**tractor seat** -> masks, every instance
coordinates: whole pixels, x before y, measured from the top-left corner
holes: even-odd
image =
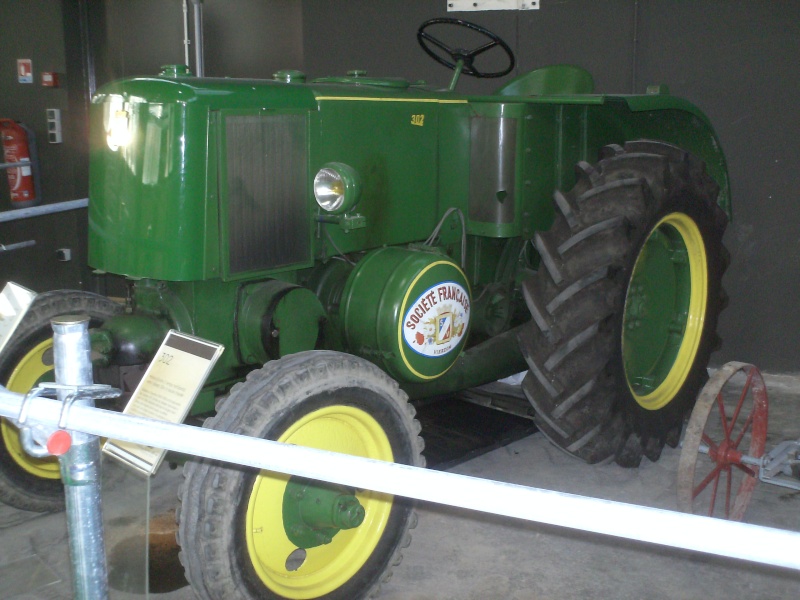
[[[571,65],[553,65],[534,70],[518,76],[505,84],[496,91],[497,95],[512,96],[536,96],[578,94],[590,94],[595,90],[592,75],[583,68]]]

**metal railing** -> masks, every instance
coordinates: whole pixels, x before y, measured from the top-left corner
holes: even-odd
[[[59,202],[33,207],[9,210],[0,213],[0,222],[5,222],[28,218],[72,210],[80,208],[84,208],[88,206],[88,198]]]
[[[88,198],[83,199],[73,200],[32,207],[16,209],[0,212],[0,223],[7,222],[29,218],[88,207]],[[0,243],[0,253],[16,250],[37,245],[35,240],[25,240],[27,241],[7,244]],[[27,165],[31,163],[6,163],[0,164],[0,168],[6,168],[23,165]]]
[[[6,252],[33,246],[37,245],[35,240],[26,240],[26,241],[8,244],[0,244],[0,252]]]
[[[793,569],[800,570],[800,554],[792,550],[800,547],[800,533],[796,532],[702,517],[694,515],[500,482],[346,455],[218,431],[136,417],[95,408],[81,397],[97,395],[97,386],[65,387],[65,397],[58,400],[32,395],[24,397],[0,388],[0,416],[35,428],[33,438],[43,447],[67,430],[73,439],[73,447],[84,439],[96,444],[96,436],[161,448],[182,453],[281,473],[521,519]],[[95,525],[70,530],[71,536],[79,536],[81,544],[94,544],[98,541],[83,539]],[[57,327],[55,331],[56,364],[64,360]],[[71,469],[69,453],[61,457],[62,471]],[[90,508],[100,514],[99,496],[92,496]],[[75,568],[76,577],[85,578],[87,570]],[[88,353],[76,346],[74,350],[88,360]],[[91,463],[95,459],[83,457],[81,461]],[[89,337],[85,322],[82,335]],[[65,485],[69,493],[70,482],[67,478]],[[78,519],[68,512],[68,520]],[[83,597],[102,598],[97,595]]]

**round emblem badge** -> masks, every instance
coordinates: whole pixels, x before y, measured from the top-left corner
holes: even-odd
[[[469,325],[470,311],[470,302],[468,293],[460,284],[450,281],[438,283],[423,291],[406,312],[403,319],[402,333],[406,345],[417,354],[427,357],[438,357],[446,355],[458,347]]]

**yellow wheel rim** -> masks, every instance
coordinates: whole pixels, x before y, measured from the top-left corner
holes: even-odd
[[[669,404],[683,386],[694,364],[703,334],[708,296],[708,279],[707,258],[702,234],[693,219],[682,213],[672,213],[661,219],[652,231],[634,267],[624,313],[622,347],[628,384],[635,401],[646,410],[658,410]],[[634,282],[639,282],[638,286],[644,298],[638,308],[632,300]],[[648,378],[655,383],[649,387],[636,385],[636,381]]]
[[[356,497],[365,510],[365,518],[361,526],[338,532],[331,543],[306,550],[305,558],[297,569],[286,561],[298,550],[285,534],[282,511],[283,497],[289,477],[281,474],[263,472],[256,480],[248,503],[246,521],[246,538],[248,551],[254,568],[260,579],[270,590],[287,598],[302,600],[322,596],[338,588],[352,578],[371,556],[383,534],[392,508],[393,496],[364,490],[356,490]],[[312,412],[296,422],[278,439],[282,442],[393,462],[393,454],[389,440],[380,424],[365,411],[348,406],[334,405]]]
[[[10,391],[25,394],[54,369],[53,360],[52,339],[48,339],[38,345],[24,356],[14,369],[9,378],[6,386]],[[0,423],[3,441],[10,455],[17,465],[30,474],[43,479],[60,479],[59,462],[54,458],[40,459],[34,458],[27,454],[22,447],[18,429],[4,418]]]

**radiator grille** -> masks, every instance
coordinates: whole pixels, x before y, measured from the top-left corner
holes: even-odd
[[[225,121],[226,141],[229,260],[229,273],[234,274],[248,271],[280,267],[310,260],[309,226],[307,202],[306,121],[305,115],[263,115],[228,116]]]

